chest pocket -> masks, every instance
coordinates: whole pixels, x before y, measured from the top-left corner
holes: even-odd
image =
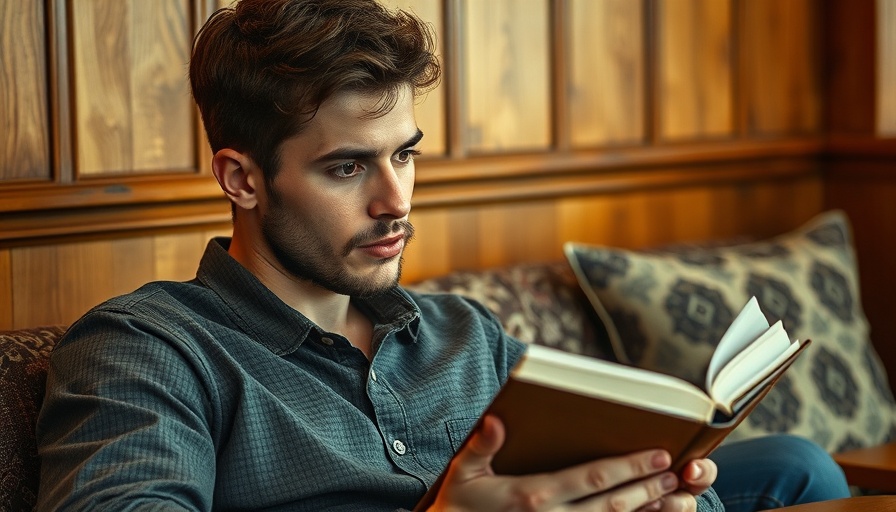
[[[478,418],[464,418],[445,421],[450,444],[453,452],[457,452],[474,426]]]

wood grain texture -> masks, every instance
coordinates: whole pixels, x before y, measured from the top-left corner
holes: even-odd
[[[469,150],[473,152],[499,152],[547,149],[551,142],[549,55],[548,40],[548,6],[546,0],[464,0],[463,5],[464,50],[463,91],[465,104],[463,133]]]
[[[0,1],[0,124],[3,128],[0,132],[0,182],[23,180],[52,180],[48,116],[45,17],[43,0]]]
[[[12,284],[12,270],[10,249],[0,249],[0,326],[11,326],[12,324],[14,301],[13,303]]]
[[[86,0],[78,4],[79,8],[73,18],[74,73],[77,171],[84,176],[112,173],[135,173],[155,171],[194,170],[197,164],[195,153],[195,122],[186,75],[191,39],[188,0],[121,1]]]
[[[437,87],[417,99],[415,111],[418,125],[425,135],[419,147],[425,156],[435,156],[444,155],[447,150],[446,110],[445,83],[443,79]],[[397,8],[411,12],[430,25],[436,37],[437,49],[437,54],[441,57],[443,50],[443,42],[445,35],[442,5],[440,0],[384,0],[384,4],[393,8]],[[440,59],[442,63],[444,73],[444,60]]]
[[[877,36],[876,67],[877,71],[876,98],[877,105],[876,128],[877,135],[885,137],[896,135],[896,81],[896,0],[877,0],[876,32]]]
[[[733,85],[731,0],[661,0],[657,4],[657,113],[657,136],[663,140],[679,140],[730,136],[733,131]]]
[[[824,38],[823,53],[826,66],[826,86],[825,103],[827,130],[833,134],[870,135],[876,131],[877,94],[875,90],[877,82],[877,67],[880,63],[876,55],[877,40],[876,27],[887,23],[877,18],[876,0],[852,0],[848,1],[830,1],[825,3]],[[896,15],[888,12],[888,16]]]
[[[570,139],[574,147],[591,147],[642,142],[645,138],[645,76],[646,66],[644,50],[644,15],[643,2],[627,0],[570,0],[569,5],[569,57],[570,65],[568,91],[569,103]]]
[[[896,441],[884,445],[851,450],[834,454],[834,459],[843,469],[849,484],[864,489],[896,494]],[[894,496],[894,506],[896,506],[896,496]]]
[[[141,236],[4,249],[0,253],[0,271],[15,275],[8,294],[15,307],[9,309],[10,315],[0,315],[0,329],[72,322],[93,306],[111,297],[129,292],[150,281],[157,280],[188,280],[193,278],[206,244],[211,237],[229,235],[230,231],[226,229],[209,230],[200,228],[191,232],[149,234]],[[0,282],[0,298],[4,297],[2,280]]]
[[[695,241],[742,236],[761,238],[769,237],[796,227],[823,209],[823,190],[820,176],[809,176],[798,178],[639,189],[621,193],[569,194],[554,198],[465,205],[424,207],[415,209],[411,218],[417,228],[416,240],[407,248],[403,280],[409,282],[440,275],[453,270],[488,268],[527,262],[562,260],[562,243],[569,241],[633,248],[642,248],[685,241]]]
[[[749,136],[762,136],[787,133],[793,134],[818,132],[821,128],[822,84],[819,28],[822,17],[820,11],[822,3],[811,0],[751,0],[740,3],[741,34],[739,58],[741,62],[743,104],[746,117],[745,124]]]
[[[896,175],[893,170],[896,159],[892,156],[882,158],[868,155],[854,157],[842,156],[830,165],[826,190],[826,207],[843,209],[848,215],[853,229],[853,238],[858,263],[863,309],[872,328],[871,337],[888,370],[888,376],[892,389],[896,389],[896,326],[894,319],[893,292],[896,287],[896,268],[893,264],[893,255],[896,251]]]

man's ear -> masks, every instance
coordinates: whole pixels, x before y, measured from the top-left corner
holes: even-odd
[[[258,204],[256,185],[261,178],[260,174],[261,170],[257,167],[252,159],[245,154],[228,148],[217,151],[212,159],[212,170],[220,186],[232,203],[243,209],[252,209]]]

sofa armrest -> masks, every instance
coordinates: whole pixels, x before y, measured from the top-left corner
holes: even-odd
[[[890,493],[896,492],[896,441],[885,444],[842,452],[833,455],[834,459],[843,469],[849,484],[865,489]]]

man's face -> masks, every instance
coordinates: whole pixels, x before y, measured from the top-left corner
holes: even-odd
[[[415,123],[412,91],[406,87],[393,109],[384,115],[370,116],[380,100],[380,95],[355,92],[338,93],[326,101],[301,134],[284,142],[281,147],[281,167],[267,193],[268,202],[262,211],[261,229],[266,244],[279,265],[292,277],[310,281],[341,294],[360,296],[378,293],[396,285],[399,278],[403,250],[413,233],[413,228],[407,220],[413,188],[415,148],[422,136]]]

